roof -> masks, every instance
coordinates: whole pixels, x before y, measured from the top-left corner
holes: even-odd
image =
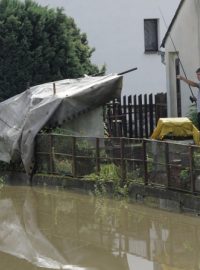
[[[170,32],[175,22],[178,15],[185,0],[181,0],[181,2],[180,2],[178,7],[172,20],[163,39],[161,45],[159,46],[164,48],[165,47],[165,43],[167,39],[170,34]]]
[[[112,75],[93,77],[87,77],[76,79],[69,79],[58,81],[53,84],[52,82],[32,87],[24,92],[5,101],[0,104],[0,160],[6,162],[10,162],[16,155],[20,156],[26,170],[26,172],[29,172],[34,158],[34,143],[35,137],[44,125],[55,126],[59,123],[66,122],[88,111],[103,105],[115,97],[120,96],[122,85],[122,76],[110,74]]]

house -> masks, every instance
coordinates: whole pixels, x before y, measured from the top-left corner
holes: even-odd
[[[32,171],[34,160],[34,149],[35,137],[42,128],[52,128],[60,126],[64,128],[68,131],[67,135],[88,136],[95,137],[103,136],[104,129],[104,125],[102,113],[102,106],[113,98],[120,96],[122,87],[122,76],[116,75],[108,75],[106,76],[91,77],[87,76],[83,78],[75,79],[68,79],[59,81],[52,83],[47,83],[35,86],[5,101],[0,103],[0,160],[8,163],[11,161],[22,160],[24,166],[27,173]]]
[[[192,80],[197,81],[195,72],[200,65],[200,0],[182,0],[179,5],[166,33],[162,42],[161,46],[165,48],[166,75],[167,81],[168,110],[168,114],[170,117],[183,116],[187,116],[188,113],[192,104],[190,100],[190,96],[191,96],[193,92],[196,97],[197,93],[197,88],[192,88],[190,89],[188,85],[183,82],[176,79],[176,75],[180,74]]]
[[[86,32],[90,46],[96,48],[92,58],[92,62],[100,66],[106,64],[108,74],[115,72],[117,73],[132,67],[138,67],[137,72],[131,73],[124,78],[122,94],[130,95],[144,93],[149,94],[151,93],[166,92],[166,84],[165,67],[160,60],[162,53],[160,50],[160,45],[166,31],[166,27],[163,21],[160,10],[162,10],[167,24],[169,24],[180,1],[181,0],[103,0],[99,1],[95,0],[35,0],[42,5],[52,7],[64,7],[66,14],[74,18],[77,25],[82,32]]]

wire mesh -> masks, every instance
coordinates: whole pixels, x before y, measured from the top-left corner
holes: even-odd
[[[195,192],[200,193],[200,148],[198,147],[194,147],[192,148],[193,150],[193,172],[194,184],[194,188]]]
[[[132,181],[140,183],[144,183],[144,167],[143,158],[144,160],[143,146],[142,141],[139,139],[125,139],[124,142],[124,156],[125,162],[126,178],[128,181]]]
[[[52,140],[51,145],[54,149],[55,154],[56,153],[59,153],[68,155],[72,155],[73,153],[73,137],[68,136],[64,135],[60,135],[54,134],[52,136]]]
[[[36,172],[41,173],[52,173],[50,169],[49,155],[47,154],[36,153],[36,166],[35,168]]]
[[[66,175],[70,176],[111,181],[120,181],[123,183],[132,181],[137,183],[164,186],[164,187],[191,192],[200,192],[200,147],[177,143],[171,143],[167,141],[146,140],[123,138],[102,138],[80,137],[75,137],[63,135],[47,134],[37,136],[36,155],[36,172],[52,173],[60,175]]]
[[[75,146],[75,151],[77,156],[84,157],[92,157],[94,158],[96,154],[96,138],[86,137],[76,137]]]
[[[91,174],[95,174],[96,172],[96,159],[94,158],[93,158],[80,157],[76,158],[76,175],[77,177],[90,176]]]
[[[88,175],[93,174],[96,172],[96,138],[86,137],[76,137],[75,142],[75,153],[76,157],[75,158],[75,175],[79,177]]]
[[[151,184],[161,185],[166,186],[167,184],[167,175],[166,164],[165,147],[165,143],[158,141],[153,141],[147,140],[146,143],[146,153],[147,171],[148,183]]]
[[[64,156],[59,154],[54,154],[53,159],[53,173],[61,175],[72,176],[73,174],[73,162],[72,157],[68,156]]]
[[[169,143],[168,147],[169,151],[169,160],[170,170],[169,187],[189,191],[191,190],[191,181],[190,160],[190,155],[189,146],[180,144]]]

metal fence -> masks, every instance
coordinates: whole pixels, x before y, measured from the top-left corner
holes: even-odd
[[[200,147],[194,145],[190,145],[165,141],[157,141],[145,139],[115,138],[105,138],[77,137],[53,134],[42,134],[37,136],[36,151],[36,172],[70,176],[76,178],[78,177],[88,179],[113,181],[117,181],[122,185],[127,182],[133,182],[141,184],[167,188],[176,190],[180,190],[194,194],[200,192]]]

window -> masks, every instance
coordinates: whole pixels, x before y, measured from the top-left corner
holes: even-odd
[[[157,52],[158,50],[158,20],[156,19],[144,19],[144,34],[145,48],[145,52]]]

